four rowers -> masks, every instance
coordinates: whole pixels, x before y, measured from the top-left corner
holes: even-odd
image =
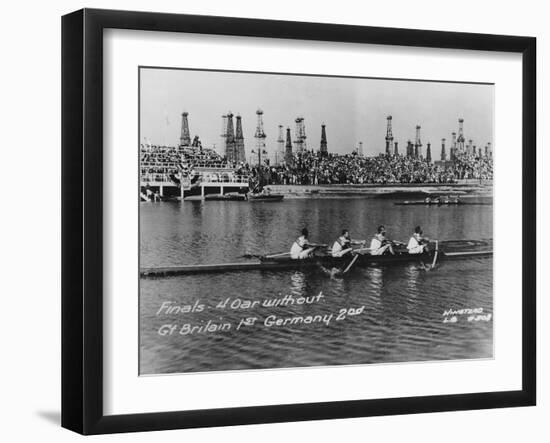
[[[319,245],[311,243],[308,238],[308,230],[304,228],[299,236],[293,244],[290,251],[290,257],[293,259],[303,259],[311,257],[316,249],[324,245]],[[352,240],[348,229],[343,229],[341,234],[335,241],[330,252],[333,257],[342,257],[350,255],[355,251],[352,246],[357,245],[364,246],[367,241]],[[395,254],[393,247],[393,242],[386,237],[386,230],[384,226],[380,225],[372,239],[370,244],[370,248],[359,248],[369,251],[371,255]],[[428,251],[428,247],[429,239],[423,237],[423,233],[420,226],[416,226],[414,231],[407,245],[408,254],[421,254]]]

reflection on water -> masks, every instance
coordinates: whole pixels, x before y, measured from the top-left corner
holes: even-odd
[[[268,272],[264,271],[240,272],[140,280],[140,369],[143,374],[373,363],[492,357],[492,317],[487,321],[476,321],[467,315],[458,316],[456,322],[445,322],[444,311],[482,308],[484,313],[492,313],[492,259],[474,259],[469,260],[441,262],[436,270],[428,271],[415,264],[381,268],[355,268],[343,278],[332,278],[321,270]],[[141,204],[141,266],[227,262],[237,260],[245,252],[280,252],[288,249],[298,230],[307,224],[312,240],[326,243],[335,238],[343,227],[349,228],[355,238],[368,239],[378,224],[384,224],[392,238],[405,241],[415,224],[421,224],[429,237],[443,239],[492,237],[492,206],[440,207],[399,207],[385,200],[307,200],[260,204],[229,202],[198,202],[179,204]],[[167,324],[180,326],[215,329],[216,325],[231,324],[231,330],[159,336],[158,329]],[[155,315],[165,301],[181,306],[205,305],[201,311]],[[268,319],[310,318],[312,322],[265,326]],[[280,300],[280,305],[263,306],[264,300]],[[318,318],[331,318],[327,325]]]
[[[291,293],[296,296],[302,296],[306,295],[306,281],[304,272],[297,271],[292,274],[291,279],[290,288],[291,286]]]

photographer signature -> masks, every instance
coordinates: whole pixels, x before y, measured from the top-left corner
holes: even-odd
[[[444,311],[442,315],[443,317],[443,323],[456,323],[460,320],[463,321],[465,320],[469,322],[489,322],[492,318],[492,314],[484,312],[483,308],[479,307],[480,308],[472,308],[450,309]]]

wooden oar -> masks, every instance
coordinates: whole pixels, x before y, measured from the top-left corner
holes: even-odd
[[[240,258],[248,258],[246,259],[255,258],[270,258],[279,257],[287,255],[290,255],[290,252],[286,251],[288,252],[283,252],[271,254],[258,254],[246,253],[240,256]],[[325,247],[329,246],[326,244],[310,244],[307,246],[314,248],[318,248]]]
[[[435,266],[437,260],[438,254],[438,240],[435,240],[436,247],[435,250],[434,257],[431,268],[433,269]]]
[[[242,255],[237,258],[247,258],[245,259],[260,258],[264,256],[259,254],[258,254],[246,253]]]
[[[438,245],[438,240],[434,240],[436,247],[435,245],[434,257],[431,265],[425,265],[421,259],[420,262],[422,264],[422,268],[426,271],[434,270],[438,256],[438,250],[439,252]]]
[[[355,262],[359,257],[359,256],[360,255],[356,254],[348,265],[344,270],[342,273],[342,275],[346,274],[351,268]]]
[[[285,256],[283,255],[288,255],[291,253],[289,252],[280,252],[282,253],[268,254],[270,255],[262,254],[246,253],[238,257],[241,258],[248,258],[246,259],[255,258],[274,257]]]
[[[279,253],[266,255],[263,257],[270,258],[278,257],[286,255],[290,255],[290,252],[283,252]]]
[[[357,252],[370,251],[373,249],[369,247],[364,247],[362,248],[358,248],[353,250],[352,252],[357,253]]]

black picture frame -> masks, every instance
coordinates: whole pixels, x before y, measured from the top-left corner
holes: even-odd
[[[94,434],[339,418],[524,406],[536,405],[536,100],[536,38],[525,37],[447,32],[205,16],[84,9],[64,16],[62,20],[62,426],[83,434]],[[514,391],[331,402],[152,413],[106,416],[103,411],[103,273],[103,211],[102,207],[103,173],[103,30],[108,28],[307,40],[508,52],[521,54],[523,71],[522,124],[523,203],[522,298],[522,389]]]

